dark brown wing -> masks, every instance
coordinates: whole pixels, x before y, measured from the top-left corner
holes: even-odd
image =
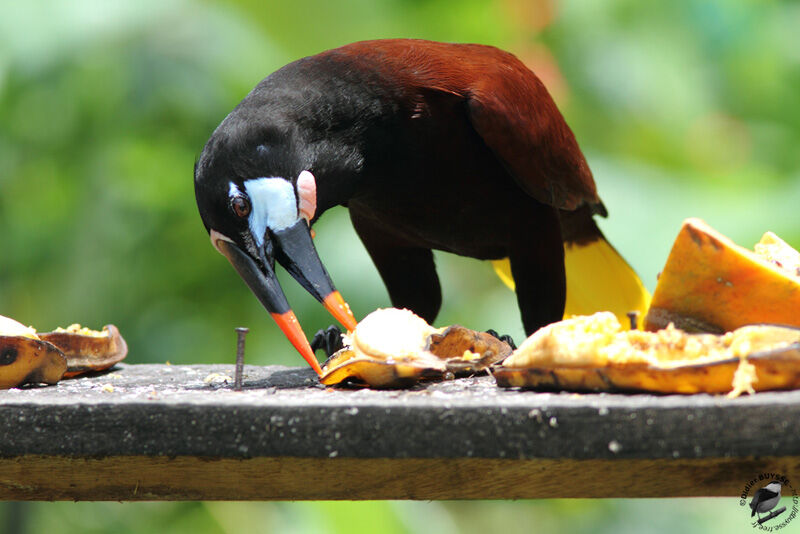
[[[354,69],[369,67],[382,74],[388,86],[405,88],[410,92],[432,90],[453,95],[463,100],[472,126],[507,169],[520,188],[539,201],[563,210],[573,210],[585,203],[594,206],[600,203],[591,172],[572,132],[544,86],[537,76],[513,55],[491,46],[399,39],[358,42],[326,53],[357,60],[347,68]],[[603,212],[598,206],[595,212]]]
[[[475,129],[506,167],[518,185],[530,195],[540,201],[561,209],[572,210],[584,203],[592,205],[599,202],[592,174],[572,132],[544,86],[537,76],[510,54],[500,53],[498,59],[504,60],[491,66],[471,87],[467,96],[470,119]]]

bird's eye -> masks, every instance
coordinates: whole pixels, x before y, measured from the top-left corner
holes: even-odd
[[[240,195],[236,195],[231,198],[230,202],[231,208],[236,215],[241,218],[245,218],[249,215],[251,210],[251,206],[249,200],[245,197]]]

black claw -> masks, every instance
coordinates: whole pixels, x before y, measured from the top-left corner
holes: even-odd
[[[342,334],[341,330],[336,325],[332,325],[327,328],[318,330],[310,342],[310,346],[313,351],[323,350],[328,358],[343,347]]]
[[[488,329],[485,333],[486,333],[498,339],[503,342],[507,343],[510,346],[512,350],[516,350],[517,347],[513,339],[510,335],[499,335],[496,331],[492,329]]]
[[[511,348],[512,350],[516,350],[517,348],[516,344],[513,339],[510,335],[506,334],[507,335],[502,335],[499,339],[504,342],[508,344]]]

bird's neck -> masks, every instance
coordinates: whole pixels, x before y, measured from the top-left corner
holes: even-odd
[[[313,155],[310,159],[309,169],[315,177],[316,183],[317,205],[316,218],[328,209],[338,205],[346,205],[348,201],[359,193],[364,184],[364,147],[357,143],[331,137],[316,145],[312,145]]]
[[[317,180],[317,210],[315,216],[315,220],[327,210],[338,205],[347,205],[347,203],[356,193],[358,189],[360,174],[356,172],[335,172],[321,173]]]

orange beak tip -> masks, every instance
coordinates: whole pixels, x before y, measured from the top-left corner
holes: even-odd
[[[311,364],[312,369],[314,370],[318,377],[320,377],[324,374],[320,367],[318,362],[314,359]]]
[[[276,323],[296,349],[316,373],[319,377],[323,374],[315,355],[310,346],[307,339],[296,318],[293,312],[290,310],[282,314],[276,313],[271,314]]]
[[[334,291],[323,299],[323,304],[325,307],[349,332],[354,330],[356,327],[358,322],[355,318],[349,306],[338,291]]]

